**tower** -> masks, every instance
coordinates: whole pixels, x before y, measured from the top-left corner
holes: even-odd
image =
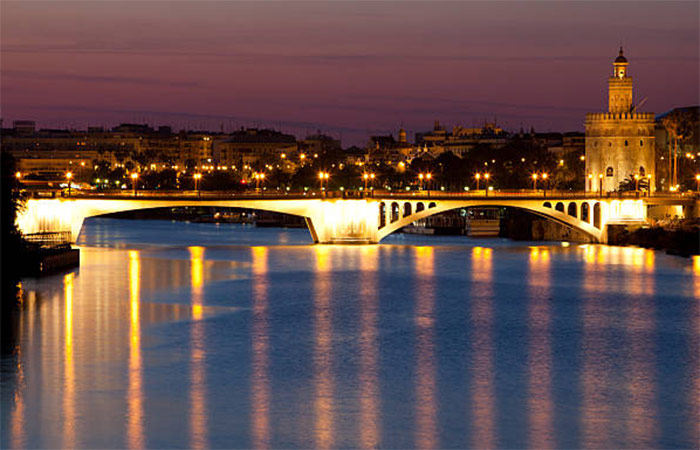
[[[655,183],[655,162],[654,113],[637,113],[633,104],[633,80],[628,74],[628,62],[621,47],[619,53],[613,64],[613,73],[608,82],[608,112],[586,114],[585,130],[586,128],[585,146],[586,174],[585,190],[589,192],[604,192],[617,191],[624,180],[631,179],[636,175],[647,180],[653,192]]]
[[[627,75],[628,60],[624,57],[622,47],[620,47],[619,55],[615,60],[613,64],[613,74],[609,79],[608,83],[609,89],[609,112],[614,113],[621,113],[630,112],[632,106],[633,86],[632,78]]]
[[[398,142],[403,144],[407,143],[407,135],[405,130],[402,126],[399,131],[398,138]]]

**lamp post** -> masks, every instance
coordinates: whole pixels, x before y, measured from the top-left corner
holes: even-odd
[[[479,181],[481,177],[481,175],[482,174],[479,173],[475,174],[476,184],[476,191],[480,190],[479,189]]]
[[[592,191],[593,187],[592,186],[592,181],[593,175],[589,173],[588,176],[589,185],[588,189]]]
[[[67,180],[68,188],[68,196],[71,196],[71,180],[73,176],[72,171],[71,173],[70,171],[66,173],[65,176]]]
[[[602,199],[603,194],[602,196],[603,191],[602,187],[603,181],[603,174],[599,174],[599,195]]]
[[[130,176],[132,180],[132,191],[134,196],[137,196],[137,185],[138,173],[135,172],[130,175]]]
[[[533,191],[537,192],[536,191],[536,185],[538,177],[539,176],[535,173],[532,174],[533,186]]]
[[[543,195],[543,197],[546,197],[546,189],[547,185],[546,185],[548,177],[548,175],[547,173],[543,173],[542,176]]]
[[[375,178],[375,174],[373,173],[364,173],[363,175],[364,187],[364,191],[367,191],[368,186],[368,182],[373,181]]]
[[[646,176],[647,180],[647,196],[650,197],[651,195],[652,189],[651,180],[652,176],[651,174],[647,174]]]
[[[426,179],[427,189],[430,190],[430,187],[432,176],[431,172],[426,174]]]
[[[15,176],[17,180],[21,179],[22,175],[23,174],[19,171],[18,170],[15,174]]]
[[[696,192],[700,192],[700,174],[697,174],[695,178],[696,180],[697,186],[696,190],[698,191]]]
[[[326,183],[326,190],[327,188],[327,184],[329,177],[329,173],[327,172],[322,171],[318,173],[318,175],[320,186],[320,190],[323,191],[323,186],[324,180]]]
[[[259,192],[260,190],[260,183],[263,182],[264,182],[265,176],[265,174],[256,172],[255,174],[254,172],[254,177],[256,181],[256,192]]]
[[[486,186],[485,187],[485,196],[488,196],[489,185],[488,184],[490,176],[490,174],[489,173],[485,173],[484,176]]]
[[[202,175],[201,173],[196,173],[194,174],[195,186],[195,190],[197,194],[198,198],[200,196],[199,185]]]
[[[634,176],[635,182],[635,192],[638,193],[639,189],[639,182],[640,176],[639,174],[635,174]]]

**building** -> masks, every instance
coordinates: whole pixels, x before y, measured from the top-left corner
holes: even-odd
[[[295,136],[268,129],[247,128],[232,133],[229,139],[217,142],[214,148],[214,156],[218,163],[230,167],[241,167],[248,165],[252,166],[264,163],[278,161],[281,157],[297,151],[297,142]]]
[[[434,157],[438,156],[442,153],[448,151],[459,157],[464,157],[473,149],[479,146],[486,146],[492,149],[498,149],[504,147],[508,142],[510,137],[509,133],[502,129],[495,123],[485,123],[482,127],[472,128],[463,127],[458,125],[453,127],[451,132],[447,132],[446,128],[437,121],[435,121],[433,130],[421,133],[416,133],[416,145],[419,155],[428,151]]]
[[[331,152],[337,152],[341,150],[341,141],[320,133],[320,130],[317,134],[309,135],[304,139],[297,142],[298,146],[298,151],[309,155],[318,154],[323,154]]]
[[[637,175],[641,177],[655,176],[655,157],[654,114],[637,112],[637,106],[633,104],[633,80],[628,74],[628,62],[621,47],[619,55],[613,63],[613,73],[608,82],[609,105],[608,112],[586,114],[585,128],[586,192],[607,192],[619,190],[621,182]],[[653,181],[649,186],[655,186]]]

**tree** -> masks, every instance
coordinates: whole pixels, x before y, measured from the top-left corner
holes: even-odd
[[[677,108],[662,118],[661,122],[668,134],[670,140],[669,145],[668,164],[669,188],[678,185],[679,175],[678,165],[679,151],[683,147],[683,143],[694,136],[698,121],[698,108]]]
[[[641,177],[637,181],[634,174],[629,174],[625,179],[620,182],[618,190],[622,192],[627,192],[639,190],[640,191],[644,191],[649,189],[649,183],[647,177]]]

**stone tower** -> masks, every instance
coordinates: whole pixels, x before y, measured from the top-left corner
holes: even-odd
[[[633,85],[632,78],[628,76],[628,62],[621,47],[619,55],[613,63],[613,74],[608,81],[608,113],[587,113],[585,122],[586,136],[585,140],[586,180],[585,189],[589,192],[608,192],[618,190],[621,182],[631,176],[638,175],[645,178],[651,175],[650,185],[653,192],[655,183],[654,176],[654,151],[655,147],[654,134],[654,113],[638,113],[633,103]]]

